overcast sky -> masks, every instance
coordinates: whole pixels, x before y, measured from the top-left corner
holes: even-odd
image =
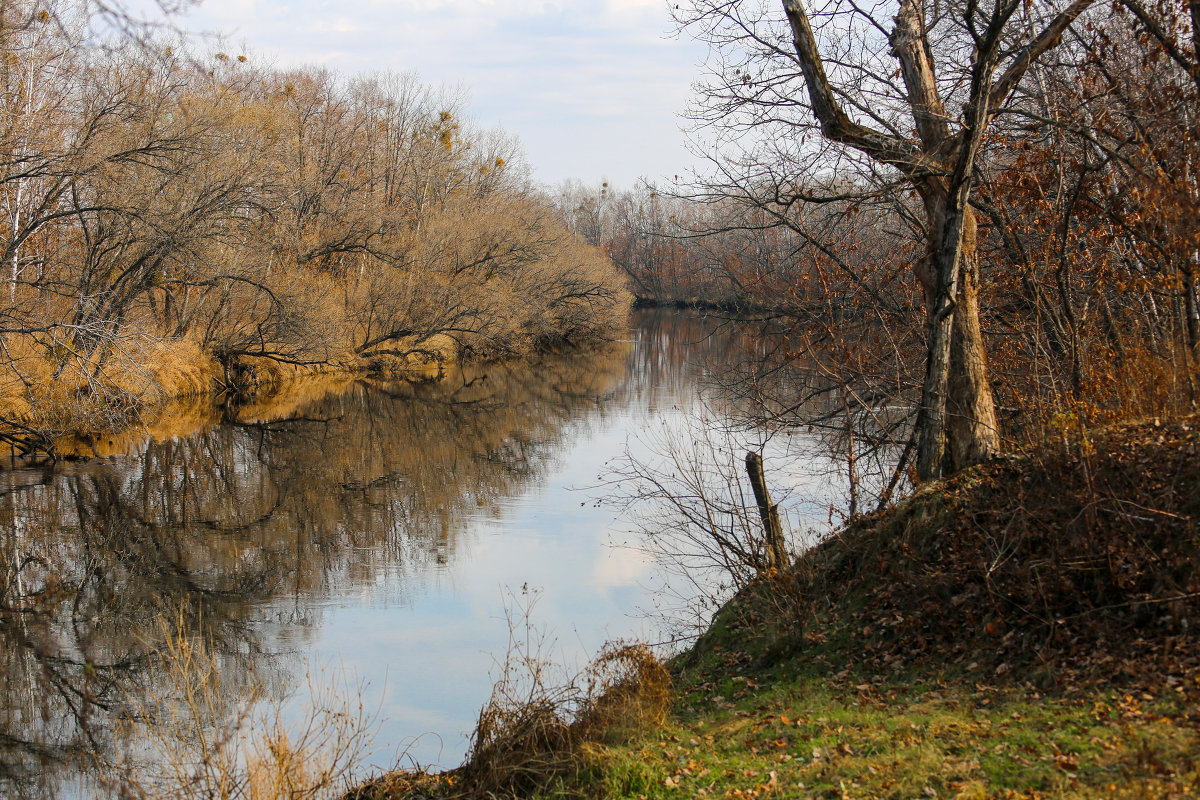
[[[572,176],[594,185],[606,177],[617,188],[629,188],[640,175],[655,179],[684,173],[694,160],[685,149],[680,117],[705,50],[685,37],[674,38],[666,0],[368,0],[356,3],[309,0],[207,0],[188,13],[184,26],[192,31],[222,31],[235,47],[244,41],[249,50],[284,67],[305,64],[325,65],[347,73],[385,70],[416,71],[425,82],[465,87],[471,116],[484,127],[500,126],[520,138],[537,180],[552,185]]]

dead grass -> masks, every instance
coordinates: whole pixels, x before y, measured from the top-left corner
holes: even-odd
[[[589,745],[622,740],[640,735],[663,724],[671,701],[670,679],[663,665],[644,644],[620,643],[607,646],[581,675],[562,683],[547,681],[545,662],[518,654],[515,666],[510,661],[478,719],[467,761],[459,773],[464,796],[520,797],[578,768]]]
[[[585,692],[586,700],[573,725],[582,740],[592,742],[600,741],[607,742],[628,740],[663,726],[673,697],[670,675],[659,659],[646,645],[639,643],[615,643],[605,648],[589,667],[585,674],[588,682]]]
[[[232,380],[210,352],[191,339],[167,340],[135,337],[114,350],[98,373],[86,362],[71,359],[65,351],[57,355],[28,351],[28,340],[8,347],[8,361],[0,370],[0,419],[9,421],[14,445],[25,441],[36,450],[52,450],[57,457],[98,457],[124,453],[148,438],[155,440],[193,433],[215,423],[220,416],[212,398]],[[266,358],[240,358],[231,377],[238,393],[237,420],[244,422],[268,422],[293,416],[305,406],[370,374],[432,381],[444,376],[452,343],[447,337],[435,337],[436,357],[417,355],[384,363],[369,359],[336,364],[292,365]]]
[[[647,646],[635,643],[609,644],[583,672],[566,680],[551,680],[551,669],[538,650],[510,649],[490,699],[480,712],[465,765],[445,773],[397,771],[371,781],[347,793],[343,800],[376,800],[418,796],[448,798],[513,798],[533,795],[589,767],[598,748],[631,741],[662,728],[672,702],[671,679],[665,667]]]
[[[149,366],[160,396],[166,398],[198,397],[209,394],[219,378],[221,370],[218,361],[196,341],[186,338],[178,340],[162,340],[155,342],[147,354]]]
[[[116,733],[124,751],[117,761],[101,765],[105,782],[117,797],[153,800],[313,800],[328,797],[350,785],[350,775],[369,754],[376,725],[357,694],[322,672],[307,674],[308,703],[299,713],[288,708],[285,700],[269,700],[257,685],[229,685],[228,675],[243,674],[240,670],[222,670],[220,660],[201,637],[186,633],[179,620],[163,620],[161,641],[149,650],[157,682],[148,696],[127,697],[129,711]]]
[[[15,445],[27,442],[36,449],[53,448],[55,443],[65,444],[64,454],[77,455],[88,454],[93,443],[146,421],[148,414],[173,399],[209,395],[219,374],[215,361],[190,339],[160,340],[131,333],[119,337],[105,350],[103,360],[89,360],[65,344],[36,347],[30,339],[4,340],[4,359],[0,371],[0,416],[7,424],[0,434]],[[70,434],[85,439],[81,442],[66,441]]]

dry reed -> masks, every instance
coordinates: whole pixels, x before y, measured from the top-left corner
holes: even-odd
[[[671,680],[664,666],[645,644],[624,642],[609,643],[582,672],[555,681],[553,668],[543,652],[543,637],[530,628],[526,607],[523,638],[510,633],[510,645],[490,699],[480,712],[466,764],[458,772],[456,797],[514,797],[523,795],[581,767],[594,746],[620,741],[663,725],[671,699]],[[510,615],[510,631],[516,631]]]
[[[160,678],[149,697],[126,697],[129,712],[115,734],[124,747],[122,756],[101,765],[104,781],[117,797],[151,800],[312,800],[333,795],[349,786],[351,772],[361,765],[369,753],[377,721],[363,706],[360,693],[343,691],[319,674],[307,673],[308,702],[298,715],[291,712],[285,699],[270,699],[254,680],[236,686],[229,676],[245,674],[240,670],[223,670],[221,659],[202,637],[188,633],[181,620],[164,621],[162,642],[151,648],[150,657]]]

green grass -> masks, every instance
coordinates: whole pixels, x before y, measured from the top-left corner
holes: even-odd
[[[1095,690],[1067,696],[1046,696],[1029,686],[996,686],[964,680],[925,683],[853,673],[829,680],[809,673],[786,677],[776,674],[768,685],[756,677],[730,674],[685,689],[667,726],[658,736],[622,746],[591,749],[587,768],[571,786],[552,787],[545,796],[580,794],[606,798],[756,797],[841,798],[1007,798],[1200,797],[1200,734],[1188,716],[1200,694],[1200,686],[1171,688],[1156,695]]]

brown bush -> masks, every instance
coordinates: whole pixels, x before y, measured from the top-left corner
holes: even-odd
[[[557,686],[545,680],[547,664],[522,652],[515,659],[525,674],[519,676],[511,669],[515,655],[510,652],[505,671],[479,716],[468,760],[461,770],[459,788],[467,796],[520,796],[580,767],[589,745],[617,742],[662,726],[671,700],[671,679],[659,659],[643,643],[610,643],[580,675]]]
[[[577,715],[572,727],[582,741],[608,742],[625,740],[661,727],[665,722],[671,699],[671,678],[664,665],[644,643],[614,643],[606,647],[587,670],[589,700]]]
[[[118,430],[163,398],[230,387],[271,392],[297,371],[375,368],[455,358],[522,355],[540,347],[608,340],[621,328],[629,302],[621,277],[599,249],[582,245],[529,182],[517,143],[500,133],[475,130],[461,116],[461,100],[398,75],[349,79],[324,70],[275,71],[246,59],[206,58],[165,46],[94,51],[77,34],[89,28],[84,10],[76,25],[9,27],[0,33],[0,96],[16,114],[0,135],[0,150],[27,152],[35,168],[0,165],[0,241],[5,268],[0,295],[0,441],[54,455],[54,438],[63,432]],[[12,75],[38,75],[40,103],[27,100]],[[75,18],[63,3],[50,2],[51,14]]]

